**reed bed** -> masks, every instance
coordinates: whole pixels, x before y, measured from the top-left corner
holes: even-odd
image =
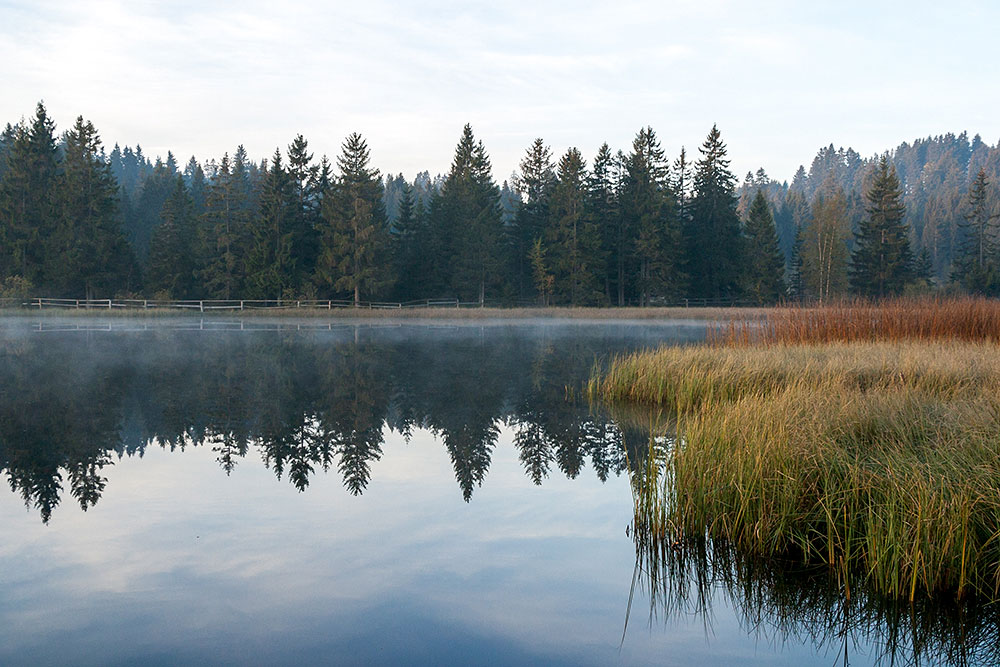
[[[883,301],[848,301],[824,307],[800,307],[765,309],[758,317],[734,320],[710,330],[709,338],[713,343],[733,345],[788,343],[808,344],[918,340],[952,340],[1000,342],[1000,301],[971,297],[951,298],[899,299]]]
[[[636,491],[637,528],[669,544],[708,535],[765,558],[779,557],[828,566],[840,579],[849,596],[851,587],[861,583],[877,593],[912,600],[919,595],[975,595],[1000,600],[1000,347],[989,342],[836,343],[822,346],[781,344],[742,348],[707,346],[661,349],[615,360],[605,374],[595,373],[588,386],[590,396],[660,405],[676,418],[678,436],[671,447],[657,447]]]

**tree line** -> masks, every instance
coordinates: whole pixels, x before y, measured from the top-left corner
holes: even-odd
[[[791,184],[774,182],[761,169],[738,185],[719,129],[713,126],[693,161],[684,150],[671,162],[652,127],[641,128],[627,152],[602,145],[589,163],[575,147],[556,158],[542,139],[533,141],[510,180],[497,185],[485,145],[465,125],[447,175],[385,176],[372,166],[367,141],[355,132],[344,140],[339,157],[316,159],[302,135],[264,161],[252,162],[243,148],[201,165],[194,157],[181,169],[172,154],[151,161],[138,146],[105,150],[93,125],[82,118],[60,136],[41,102],[32,119],[8,126],[0,136],[0,288],[7,296],[143,296],[164,298],[409,300],[450,297],[479,303],[644,306],[694,299],[770,304],[789,299],[825,300],[850,294],[877,297],[945,287],[990,294],[1000,291],[997,174],[1000,170],[1000,152],[964,135],[939,138],[866,161],[851,150],[823,149],[808,173],[801,167]],[[935,179],[942,163],[954,163],[947,179]],[[954,148],[933,159],[934,149],[946,144]],[[962,177],[980,163],[976,177]]]

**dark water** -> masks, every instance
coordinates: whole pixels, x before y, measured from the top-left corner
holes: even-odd
[[[620,351],[700,339],[705,327],[697,324],[607,324],[331,326],[296,321],[90,320],[0,320],[0,466],[10,488],[0,499],[0,665],[25,664],[800,664],[945,663],[996,664],[997,621],[990,609],[892,606],[857,595],[850,605],[826,576],[748,564],[716,547],[687,554],[649,548],[632,540],[630,473],[648,452],[650,418],[614,416],[587,404],[578,391],[596,362]]]

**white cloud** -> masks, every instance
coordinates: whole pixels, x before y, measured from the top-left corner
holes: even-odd
[[[992,59],[988,29],[998,12],[987,3],[961,3],[947,12],[919,2],[881,10],[859,2],[804,6],[787,0],[753,4],[731,2],[529,3],[282,2],[149,3],[117,1],[61,3],[0,2],[0,62],[4,63],[0,119],[10,122],[30,113],[41,98],[63,128],[79,113],[95,121],[108,143],[142,143],[147,152],[213,158],[243,142],[254,157],[264,157],[303,132],[317,154],[338,152],[341,138],[354,129],[366,135],[383,172],[446,171],[462,124],[470,121],[491,152],[497,177],[508,175],[533,137],[543,136],[558,154],[573,144],[590,154],[603,140],[625,149],[639,126],[653,125],[669,152],[698,145],[713,122],[720,123],[738,173],[763,164],[774,176],[787,177],[820,146],[835,141],[869,153],[921,134],[966,130],[1000,136],[1000,120],[984,112],[1000,103],[1000,93],[983,78]]]

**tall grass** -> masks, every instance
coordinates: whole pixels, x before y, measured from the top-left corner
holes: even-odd
[[[1000,348],[993,344],[952,342],[890,343],[673,348],[617,359],[605,375],[595,374],[589,385],[590,396],[663,405],[677,418],[679,438],[663,455],[661,475],[642,475],[647,486],[636,493],[637,514],[651,534],[669,542],[709,534],[757,556],[791,558],[828,567],[840,578],[847,592],[858,582],[881,594],[909,599],[943,593],[1000,598]]]
[[[955,340],[1000,342],[1000,301],[968,297],[964,298],[946,298],[899,299],[878,302],[866,301],[848,301],[825,307],[778,308],[762,310],[758,317],[733,320],[710,330],[710,339],[716,343],[741,345],[765,343],[796,343],[811,344],[835,342],[863,342],[917,340]]]

